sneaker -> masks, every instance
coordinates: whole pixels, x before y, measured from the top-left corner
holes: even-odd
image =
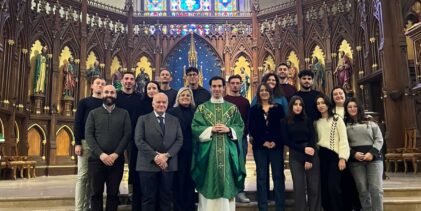
[[[241,193],[238,193],[236,197],[236,201],[240,202],[241,203],[250,203],[250,199],[248,198],[247,197],[244,192],[239,192]]]

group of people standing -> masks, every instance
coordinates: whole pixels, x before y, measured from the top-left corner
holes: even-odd
[[[349,169],[358,190],[362,210],[382,210],[382,166],[380,149],[383,143],[381,132],[375,123],[366,119],[362,105],[354,98],[346,99],[345,92],[342,88],[332,89],[332,99],[312,89],[314,75],[312,71],[304,70],[299,73],[301,89],[297,92],[294,86],[288,84],[288,66],[282,62],[275,71],[264,76],[251,104],[240,93],[243,78],[239,75],[230,76],[227,82],[217,75],[209,80],[210,92],[199,85],[198,68],[189,67],[185,72],[188,85],[177,91],[170,87],[172,78],[170,70],[164,69],[159,74],[159,81],[150,81],[145,86],[143,95],[135,91],[135,75],[131,72],[124,72],[121,80],[122,90],[117,92],[112,85],[106,85],[102,78],[93,78],[91,86],[92,95],[79,101],[75,119],[75,152],[78,156],[78,172],[75,205],[76,210],[103,210],[103,200],[104,182],[107,187],[106,210],[117,210],[119,187],[122,178],[125,156],[129,164],[129,191],[131,195],[132,210],[178,210],[183,211],[196,210],[196,200],[198,211],[215,210],[221,211],[235,210],[235,202],[251,202],[244,193],[245,165],[248,143],[252,145],[256,168],[257,199],[259,210],[268,210],[269,166],[271,166],[276,210],[285,210],[284,144],[290,148],[290,167],[294,186],[295,210],[343,210],[347,210],[343,197],[347,190],[340,187],[343,172]]]
[[[259,210],[268,210],[267,203],[269,187],[268,182],[268,169],[271,165],[276,210],[284,210],[284,194],[285,190],[283,168],[284,159],[283,150],[284,145],[289,146],[289,165],[292,177],[295,202],[295,211],[308,210],[314,211],[322,210],[329,211],[352,210],[383,210],[383,200],[382,177],[383,169],[381,149],[383,144],[382,134],[377,124],[365,116],[363,107],[355,97],[347,98],[345,90],[341,87],[335,87],[331,93],[331,98],[313,89],[314,72],[307,70],[303,70],[298,74],[301,89],[296,92],[292,86],[287,84],[287,77],[288,65],[280,64],[274,73],[270,73],[263,77],[262,84],[258,86],[257,93],[255,99],[256,105],[251,107],[249,118],[249,134],[257,169],[257,198]]]

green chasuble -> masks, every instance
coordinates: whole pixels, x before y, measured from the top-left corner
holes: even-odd
[[[244,188],[244,182],[246,175],[242,145],[242,140],[244,124],[239,111],[235,105],[225,101],[222,103],[214,103],[208,101],[198,106],[192,122],[193,148],[193,154],[191,172],[198,192],[208,199],[213,199],[224,198],[231,199]],[[233,131],[234,137],[230,138],[227,134],[219,134],[213,133],[209,137],[211,127],[219,123],[224,124]]]

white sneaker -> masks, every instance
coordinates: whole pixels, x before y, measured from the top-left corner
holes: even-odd
[[[240,202],[241,203],[250,203],[250,199],[246,196],[244,192],[241,192],[237,194],[236,197],[236,201]]]

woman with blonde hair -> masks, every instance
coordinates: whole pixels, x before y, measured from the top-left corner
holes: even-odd
[[[183,144],[178,154],[178,170],[175,174],[173,183],[174,191],[174,210],[179,211],[195,211],[195,185],[193,181],[190,173],[190,169],[192,160],[192,132],[191,125],[195,110],[196,106],[194,102],[193,93],[191,89],[186,87],[183,87],[178,91],[174,107],[168,110],[168,113],[178,118],[180,125],[182,129],[183,139]]]

